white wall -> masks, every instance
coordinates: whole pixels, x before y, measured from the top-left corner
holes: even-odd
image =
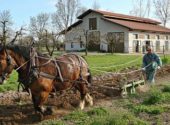
[[[80,51],[85,49],[85,47],[80,48],[82,47],[80,47],[80,43],[74,42],[73,43],[69,43],[65,44],[65,47],[67,51],[76,51],[74,50]],[[73,48],[71,48],[71,44],[73,44]]]
[[[97,18],[97,29],[96,31],[100,31],[100,33],[101,39],[100,37],[101,42],[100,49],[102,49],[106,51],[108,51],[108,47],[107,42],[105,37],[108,32],[123,32],[124,34],[124,45],[125,49],[124,52],[128,53],[132,53],[133,51],[133,41],[135,40],[133,34],[148,34],[153,35],[151,34],[158,35],[162,35],[164,34],[151,33],[136,31],[130,31],[126,28],[120,25],[116,24],[113,23],[102,19],[103,16],[97,13],[93,12],[89,14],[82,19],[83,21],[82,23],[75,27],[66,34],[65,47],[65,49],[70,51],[77,50],[82,50],[86,48],[82,47],[84,48],[80,48],[80,35],[81,37],[81,41],[83,41],[85,45],[85,34],[84,36],[85,31],[91,32],[89,30],[89,18]],[[148,40],[147,38],[138,39],[140,42],[141,40],[141,46],[144,45],[145,45],[145,41]],[[151,42],[154,47],[154,51],[156,48],[155,49],[156,43],[156,38],[154,39],[149,39]],[[160,37],[160,46],[164,46],[165,44],[166,39],[161,39]],[[170,34],[168,34],[169,36],[169,40],[168,38],[169,44],[169,50],[170,48]],[[75,47],[71,48],[71,42],[73,42],[74,46]],[[94,31],[96,30],[92,30]]]
[[[102,49],[103,47],[103,50],[108,51],[108,47],[106,43],[107,43],[106,38],[103,36],[109,32],[124,32],[124,44],[125,48],[124,52],[128,52],[129,42],[128,44],[129,38],[128,33],[128,29],[122,26],[112,23],[108,21],[103,20],[102,18],[103,16],[99,14],[93,12],[89,14],[82,19],[83,21],[82,23],[77,26],[72,30],[69,31],[66,36],[66,50],[70,50],[70,47],[68,46],[71,46],[70,42],[72,42],[76,41],[76,40],[80,35],[83,42],[85,42],[85,38],[83,29],[84,30],[89,32],[92,31],[100,31],[100,33],[101,39],[100,37],[101,43],[100,48]],[[91,30],[89,31],[89,22],[89,18],[97,18],[97,30]],[[80,48],[73,48],[75,49],[71,48],[74,50],[78,50]]]
[[[141,46],[145,45],[145,41],[151,41],[151,47],[152,45],[155,52],[156,50],[156,41],[161,41],[160,42],[160,49],[161,53],[163,50],[163,46],[165,46],[165,41],[168,41],[169,41],[169,52],[170,50],[170,38],[169,36],[168,40],[166,40],[166,37],[167,35],[170,36],[170,35],[170,34],[161,34],[156,33],[142,32],[136,31],[133,31],[129,32],[129,52],[132,53],[133,53],[133,41],[137,39],[134,39],[134,34],[142,34],[146,36],[146,34],[153,35],[155,35],[155,37],[153,40],[152,38],[148,39],[146,37],[141,39],[139,37],[137,40],[141,41]],[[156,37],[156,35],[159,35],[160,37],[160,39],[158,40]],[[161,38],[161,35],[165,36],[163,37],[165,38]]]

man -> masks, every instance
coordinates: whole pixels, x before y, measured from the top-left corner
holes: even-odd
[[[156,72],[157,69],[160,69],[161,65],[162,67],[162,62],[159,56],[156,54],[152,52],[152,49],[149,45],[147,48],[147,53],[144,55],[143,60],[143,68],[141,68],[145,71],[146,75],[146,78],[147,82],[152,83],[156,82],[155,81],[154,79]]]

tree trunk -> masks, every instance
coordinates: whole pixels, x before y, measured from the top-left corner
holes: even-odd
[[[86,43],[85,48],[85,54],[87,57],[88,53],[88,43],[87,39],[88,35],[88,31],[85,31],[85,43],[86,41],[85,45]]]
[[[111,52],[113,55],[113,43],[111,43]]]

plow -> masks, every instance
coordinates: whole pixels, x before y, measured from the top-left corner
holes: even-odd
[[[130,69],[133,71],[126,71],[122,73],[111,73],[111,74],[109,73],[102,76],[95,77],[93,81],[94,85],[95,86],[99,86],[97,87],[105,89],[107,90],[111,90],[114,94],[115,92],[113,91],[117,91],[117,93],[116,95],[123,97],[125,97],[130,94],[135,94],[136,92],[136,88],[140,86],[145,85],[145,77],[143,72],[139,69]]]

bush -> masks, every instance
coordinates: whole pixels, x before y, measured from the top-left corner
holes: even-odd
[[[57,120],[47,120],[45,121],[44,121],[38,124],[39,125],[67,125],[62,122],[63,121]]]
[[[153,106],[140,105],[139,106],[135,106],[133,109],[134,112],[137,113],[145,112],[149,114],[159,114],[165,111],[165,109],[163,107],[159,106],[151,105]]]
[[[126,112],[120,112],[114,111],[110,111],[110,115],[105,115],[101,117],[97,117],[94,119],[92,121],[89,125],[148,125],[148,123],[135,117],[133,114]]]
[[[166,57],[162,59],[162,63],[164,64],[168,64],[168,57],[167,59]]]
[[[87,114],[91,116],[92,115],[103,116],[109,113],[108,112],[106,109],[105,109],[101,107],[97,108],[95,108],[90,111],[87,112]]]
[[[149,105],[153,105],[161,102],[165,100],[165,96],[160,92],[162,91],[157,90],[153,90],[150,94],[148,98],[146,98],[143,102],[143,104]]]
[[[164,86],[164,89],[163,87],[162,92],[170,92],[170,86],[166,85],[168,86]]]

